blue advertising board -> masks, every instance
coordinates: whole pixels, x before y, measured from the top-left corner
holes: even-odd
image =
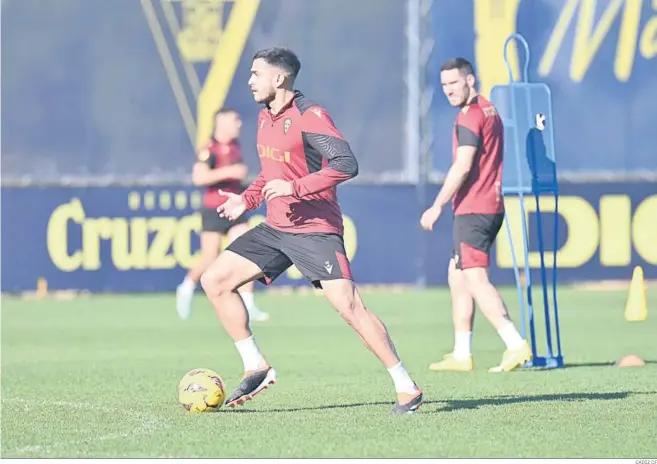
[[[2,188],[2,292],[16,292],[34,289],[39,278],[45,279],[50,289],[68,289],[119,292],[170,291],[183,279],[186,270],[198,259],[200,217],[195,209],[200,201],[199,192],[189,188],[144,188],[110,187],[103,188],[33,187],[27,188]],[[564,184],[559,201],[559,282],[563,284],[583,281],[630,278],[632,265],[643,265],[647,278],[657,278],[657,191],[653,183],[627,183]],[[361,283],[446,285],[446,266],[451,254],[451,218],[448,212],[432,233],[421,231],[419,224],[420,211],[414,186],[370,186],[346,185],[339,190],[345,221],[345,239],[355,278]],[[513,284],[512,262],[506,234],[503,228],[492,255],[491,272],[495,283]],[[291,268],[275,285],[308,285],[297,270]],[[515,234],[520,210],[517,198],[508,197],[505,204]],[[550,199],[541,200],[541,209],[546,213],[545,230],[548,244],[553,226]],[[526,199],[526,206],[531,232],[535,222],[532,218],[534,199]],[[251,212],[250,222],[254,225],[263,219],[264,210]],[[533,269],[539,265],[536,251],[528,255]],[[535,229],[530,238],[531,250],[536,250]]]

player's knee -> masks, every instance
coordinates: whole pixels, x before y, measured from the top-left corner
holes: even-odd
[[[357,327],[360,316],[365,310],[361,300],[352,293],[348,294],[345,294],[339,303],[335,305],[338,312],[343,319],[352,327]]]
[[[321,281],[326,296],[330,303],[342,318],[350,325],[356,327],[357,322],[365,311],[363,303],[352,281],[345,279],[339,279],[335,280]]]
[[[230,293],[234,290],[230,277],[230,273],[222,270],[209,268],[201,276],[200,282],[202,287],[207,295],[214,296],[221,296]]]

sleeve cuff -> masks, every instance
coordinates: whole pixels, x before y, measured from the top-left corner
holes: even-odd
[[[301,199],[301,194],[299,190],[300,187],[298,183],[298,180],[293,180],[292,183],[293,197],[295,197],[297,199]]]
[[[246,195],[242,194],[241,195],[241,196],[246,207],[247,211],[249,211],[253,209],[253,206]]]

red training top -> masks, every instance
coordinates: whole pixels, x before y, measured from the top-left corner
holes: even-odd
[[[198,161],[205,163],[212,169],[222,168],[243,162],[241,150],[238,142],[222,143],[212,139],[198,154]],[[225,179],[225,180],[206,187],[203,197],[203,207],[215,209],[225,202],[228,198],[219,195],[218,189],[233,193],[240,194],[243,190],[240,179]]]
[[[504,211],[504,205],[501,193],[504,143],[504,130],[501,118],[493,104],[481,96],[477,96],[471,103],[463,108],[457,115],[453,135],[453,159],[455,160],[458,147],[463,146],[473,146],[478,147],[473,166],[467,178],[455,195],[453,201],[454,215],[471,214],[496,214]]]
[[[293,182],[293,196],[279,197],[267,202],[267,224],[276,229],[288,232],[303,233],[343,233],[342,216],[336,193],[336,185],[357,175],[358,165],[349,145],[335,126],[325,109],[306,99],[301,92],[296,91],[294,98],[274,116],[267,107],[260,112],[258,120],[257,146],[262,168],[258,176],[242,195],[249,209],[256,209],[263,200],[261,190],[268,181],[275,179]]]

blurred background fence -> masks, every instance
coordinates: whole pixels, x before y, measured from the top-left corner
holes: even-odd
[[[451,132],[455,113],[442,96],[438,68],[446,58],[461,54],[474,62],[483,94],[508,78],[502,55],[502,43],[513,31],[525,35],[531,47],[530,78],[547,82],[553,91],[558,164],[563,187],[560,258],[563,282],[629,277],[632,265],[644,265],[648,277],[657,277],[657,124],[654,117],[657,88],[657,1],[641,0],[2,0],[2,292],[32,290],[40,278],[54,288],[99,291],[171,291],[198,255],[198,192],[189,184],[194,148],[209,135],[213,111],[222,106],[236,107],[245,121],[241,143],[252,174],[260,169],[255,144],[257,106],[246,85],[254,52],[276,44],[293,48],[303,61],[297,87],[327,108],[359,157],[361,175],[340,189],[356,277],[367,283],[445,284],[451,237],[449,217],[433,235],[420,232],[419,214],[434,195],[451,160]],[[511,282],[506,248],[497,246],[493,271],[500,282]],[[279,283],[295,285],[305,283],[293,269]],[[512,51],[515,74],[526,58]],[[261,220],[261,209],[251,219]]]

